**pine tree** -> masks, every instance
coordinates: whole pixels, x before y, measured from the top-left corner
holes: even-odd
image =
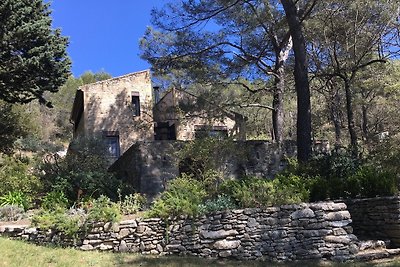
[[[0,3],[0,99],[12,103],[27,103],[37,98],[43,104],[51,107],[51,103],[45,100],[43,96],[44,92],[57,92],[58,88],[63,85],[69,75],[70,69],[70,60],[67,55],[66,48],[68,44],[67,38],[62,36],[59,29],[54,30],[51,26],[52,20],[50,16],[49,4],[45,3],[41,0],[2,0]]]

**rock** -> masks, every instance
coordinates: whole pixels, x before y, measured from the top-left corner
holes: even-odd
[[[247,223],[247,227],[253,228],[259,226],[259,224],[256,220],[255,218],[249,218]]]
[[[344,227],[349,225],[349,223],[350,225],[352,221],[350,218],[349,220],[333,221],[328,222],[328,225],[334,227]]]
[[[138,227],[137,225],[136,232],[140,234],[145,232],[147,228],[145,225],[139,225]]]
[[[346,236],[337,236],[329,235],[324,238],[325,242],[332,243],[336,243],[349,244],[351,241],[350,237]]]
[[[330,221],[338,221],[351,219],[351,215],[350,214],[347,210],[345,211],[330,212],[324,215],[324,219]]]
[[[120,224],[120,228],[130,227],[135,228],[137,227],[137,223],[136,220],[127,220],[125,221],[121,221]]]
[[[290,216],[292,219],[296,220],[300,218],[311,218],[315,217],[315,215],[314,211],[309,208],[307,208],[293,212]]]
[[[219,240],[214,243],[213,248],[218,249],[224,250],[229,249],[234,249],[239,247],[240,245],[240,241],[236,240],[235,241]]]
[[[200,234],[203,238],[208,239],[220,239],[224,238],[228,236],[234,236],[238,235],[238,232],[235,230],[220,230],[216,231],[200,231]]]
[[[122,239],[130,234],[131,232],[129,228],[123,228],[119,231],[118,236],[119,237],[117,238]]]
[[[232,255],[232,251],[230,250],[224,250],[226,251],[221,251],[219,254],[220,257],[223,258],[230,257]]]
[[[118,248],[118,251],[121,252],[128,252],[129,250],[129,249],[125,241],[123,240],[122,240]]]

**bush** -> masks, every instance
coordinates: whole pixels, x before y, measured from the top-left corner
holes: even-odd
[[[226,195],[219,195],[214,199],[208,200],[203,204],[201,206],[201,213],[205,213],[204,214],[212,212],[227,210],[235,209],[238,207],[237,206],[232,198]]]
[[[62,159],[55,157],[42,166],[43,171],[46,173],[43,178],[45,182],[45,186],[48,191],[62,191],[71,203],[78,201],[82,197],[90,197],[97,198],[104,195],[116,201],[118,198],[118,190],[122,191],[124,195],[128,192],[132,192],[132,188],[127,184],[116,178],[113,174],[108,172],[108,168],[110,163],[104,143],[101,139],[93,138],[78,139],[71,143],[70,150],[66,157]]]
[[[120,214],[118,205],[105,196],[101,196],[101,197],[92,201],[91,205],[88,205],[87,213],[79,209],[72,209],[68,210],[60,206],[55,205],[53,209],[42,209],[32,217],[32,224],[37,227],[43,230],[47,230],[50,229],[61,232],[70,237],[75,237],[80,232],[85,230],[89,227],[90,228],[93,223],[102,222],[116,222],[120,220]]]
[[[229,162],[233,160],[239,163],[246,160],[247,154],[247,150],[233,141],[232,139],[219,139],[211,137],[198,139],[188,142],[178,151],[177,156],[180,162],[179,167],[180,173],[183,174],[189,175],[203,184],[207,192],[211,195],[216,196],[219,184],[223,182],[225,173]]]
[[[0,208],[0,221],[16,221],[21,219],[24,218],[25,214],[24,215],[24,210],[22,207],[13,205],[6,205],[1,207]]]
[[[297,175],[291,174],[278,174],[272,182],[274,188],[273,205],[292,204],[296,203],[305,202],[309,200],[309,194],[310,196],[309,187],[307,181],[302,177]]]
[[[377,169],[382,170],[387,170],[399,174],[400,172],[400,135],[398,135],[390,137],[376,144],[377,145],[373,148],[368,157],[368,163],[373,166]]]
[[[155,201],[146,215],[148,217],[158,217],[166,219],[169,217],[174,217],[179,215],[198,216],[201,212],[200,205],[203,201],[206,195],[206,191],[201,183],[190,176],[183,175],[169,182],[166,189]]]
[[[66,209],[59,207],[52,210],[46,210],[42,209],[36,214],[32,218],[32,224],[42,230],[47,230],[51,229],[57,231],[59,231],[70,237],[74,237],[81,231],[85,221],[85,216],[81,214],[76,214],[72,215],[68,213]]]
[[[8,194],[10,192],[21,192],[28,195],[35,196],[41,189],[41,183],[39,178],[34,175],[30,173],[29,166],[28,164],[21,161],[10,156],[2,156],[0,159],[0,178],[1,182],[0,187],[0,196]]]
[[[396,174],[389,171],[380,171],[375,169],[371,167],[363,167],[356,173],[348,178],[346,186],[346,192],[349,197],[367,197],[386,196],[390,196],[394,195],[398,193],[398,179],[396,176]]]
[[[277,176],[274,180],[250,177],[243,180],[232,180],[224,182],[220,187],[220,191],[226,194],[236,200],[239,206],[244,208],[251,207],[264,207],[276,205],[298,203],[309,200],[309,193],[307,189],[307,185],[302,178],[293,174],[282,174]]]
[[[126,215],[131,214],[133,214],[141,210],[146,202],[146,198],[142,195],[138,193],[134,193],[136,194],[130,194],[125,196],[123,200],[118,201],[119,208],[122,214]]]
[[[0,197],[0,206],[4,206],[8,205],[17,206],[22,208],[25,210],[27,210],[28,209],[30,205],[30,201],[28,197],[22,192],[20,191],[12,191],[14,192],[9,192],[5,195]]]
[[[117,222],[121,219],[121,214],[118,205],[110,200],[107,196],[101,196],[97,199],[93,200],[92,204],[88,211],[87,222],[91,223],[98,222]]]
[[[51,191],[43,198],[41,207],[46,210],[50,210],[58,208],[58,207],[63,208],[67,208],[69,203],[68,204],[68,199],[66,198],[64,193],[59,191]]]

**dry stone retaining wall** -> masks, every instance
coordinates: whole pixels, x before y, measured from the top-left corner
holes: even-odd
[[[167,254],[190,255],[202,257],[212,257],[244,259],[249,260],[257,259],[279,261],[314,259],[326,258],[333,260],[344,260],[351,259],[358,250],[358,240],[352,233],[351,220],[350,215],[344,203],[324,202],[320,203],[293,205],[287,205],[262,209],[248,209],[219,212],[196,219],[182,218],[166,223],[159,219],[137,219],[126,221],[113,225],[109,223],[95,225],[88,234],[74,240],[63,237],[60,233],[55,233],[50,231],[44,232],[34,228],[8,227],[0,227],[0,232],[4,235],[27,240],[38,243],[58,243],[62,245],[74,246],[83,250],[112,250],[116,252],[135,252],[145,254]]]
[[[354,233],[359,237],[366,238],[390,240],[392,246],[400,247],[400,196],[394,196],[392,197],[380,197],[374,198],[356,199],[347,201],[348,210],[350,211],[353,221]]]

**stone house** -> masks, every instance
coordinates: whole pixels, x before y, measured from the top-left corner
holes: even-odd
[[[135,141],[145,141],[154,140],[153,107],[153,96],[150,71],[146,70],[81,86],[78,90],[77,90],[70,119],[74,126],[73,138],[97,136],[104,138],[111,156],[117,158],[125,152]]]
[[[77,90],[70,119],[74,126],[73,138],[98,136],[104,139],[111,156],[116,159],[125,153],[135,142],[161,140],[180,140],[185,141],[206,135],[231,136],[237,136],[240,140],[245,138],[243,117],[239,114],[219,109],[211,111],[182,112],[180,105],[196,104],[196,97],[187,93],[173,89],[166,92],[162,98],[158,100],[159,91],[157,87],[153,88],[151,80],[150,70],[144,70],[82,86]]]
[[[155,105],[153,110],[155,123],[155,140],[176,140],[185,141],[208,136],[212,136],[222,138],[229,136],[233,137],[237,140],[245,140],[245,119],[241,114],[224,109],[215,105],[203,98],[192,94],[186,91],[173,88],[165,92],[163,96]],[[157,87],[154,94],[158,95]]]

